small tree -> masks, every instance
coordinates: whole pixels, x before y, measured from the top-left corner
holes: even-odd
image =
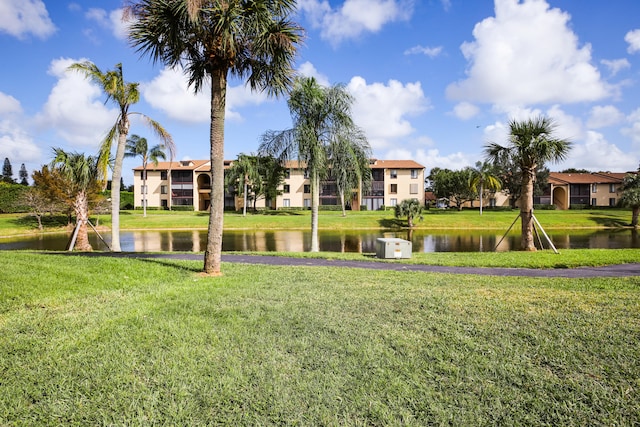
[[[10,160],[6,157],[4,160],[2,172],[2,181],[9,183],[14,183],[14,181],[12,177],[13,176],[12,167]]]
[[[246,216],[246,212],[249,198],[248,194],[252,185],[259,182],[260,178],[258,174],[257,163],[257,157],[254,155],[247,155],[243,153],[240,153],[229,169],[226,177],[227,185],[236,188],[237,193],[243,196],[243,216]]]
[[[414,219],[418,218],[422,220],[421,212],[422,214],[422,206],[418,199],[405,199],[399,204],[395,206],[395,218],[407,218],[407,223],[409,228],[413,228],[414,224]]]
[[[499,179],[495,174],[491,164],[487,162],[482,162],[479,161],[475,163],[475,168],[471,169],[471,177],[469,182],[470,188],[477,191],[480,204],[480,215],[482,215],[483,205],[483,201],[485,190],[492,191],[499,191],[501,187],[501,183]]]
[[[20,183],[21,185],[25,185],[25,186],[29,185],[28,182],[28,173],[26,169],[26,167],[24,163],[22,163],[21,166],[19,173]]]
[[[630,225],[637,229],[638,225],[638,220],[640,212],[640,168],[637,174],[627,174],[624,179],[622,184],[618,190],[621,194],[619,202],[622,206],[631,207],[632,209],[632,220]]]
[[[87,226],[89,218],[89,205],[92,193],[97,194],[100,189],[100,157],[86,156],[80,153],[68,153],[59,148],[54,148],[54,158],[51,163],[51,167],[57,169],[61,176],[67,180],[73,196],[73,208],[76,216],[77,238],[75,245],[79,251],[91,251],[92,247],[88,239]]]
[[[124,157],[141,157],[143,169],[143,186],[142,191],[143,217],[147,217],[147,167],[150,160],[156,167],[158,164],[158,159],[166,159],[166,156],[164,152],[165,146],[164,144],[159,144],[149,148],[146,138],[133,134],[126,142]],[[123,181],[121,181],[121,191],[124,186]]]

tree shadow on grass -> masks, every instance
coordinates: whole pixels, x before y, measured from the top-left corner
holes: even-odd
[[[45,215],[41,218],[42,224],[44,229],[49,228],[55,228],[66,227],[69,223],[69,218],[65,215]],[[36,217],[32,215],[26,215],[19,217],[15,218],[9,221],[17,226],[27,228],[34,229],[38,229],[38,222]]]
[[[608,216],[605,214],[597,213],[599,214],[591,214],[590,219],[600,226],[616,228],[619,227],[626,227],[630,226],[631,212],[629,215],[629,221],[621,219],[617,216]]]
[[[379,220],[378,221],[378,222],[381,228],[392,229],[394,229],[403,228],[407,226],[406,220],[404,220],[396,218],[384,218]]]

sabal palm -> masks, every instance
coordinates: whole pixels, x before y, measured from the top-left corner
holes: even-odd
[[[184,66],[189,82],[198,93],[207,81],[211,83],[210,155],[212,172],[212,191],[207,243],[204,260],[204,272],[208,274],[220,274],[224,204],[224,128],[227,80],[230,75],[244,79],[251,89],[265,91],[270,95],[280,95],[287,91],[292,81],[293,67],[297,45],[301,41],[302,29],[288,18],[295,12],[295,1],[289,0],[220,1],[208,0],[140,0],[131,2],[127,10],[135,18],[130,27],[130,40],[141,54],[150,56],[154,62],[161,62],[170,67]]]
[[[638,227],[638,220],[640,213],[640,169],[637,173],[631,173],[626,175],[621,186],[618,190],[621,194],[618,202],[623,206],[632,207],[632,220],[630,225],[634,227]]]
[[[288,103],[293,122],[293,128],[282,131],[269,131],[263,135],[259,152],[275,156],[283,160],[290,160],[297,156],[298,161],[306,167],[310,182],[311,200],[311,252],[319,251],[318,231],[319,181],[326,177],[331,163],[331,154],[344,150],[344,144],[353,144],[368,152],[366,140],[351,118],[351,106],[353,98],[342,84],[325,88],[319,85],[313,77],[297,78]],[[352,163],[353,169],[361,165]],[[353,156],[343,158],[353,160]],[[359,137],[351,140],[354,135]]]
[[[120,184],[122,176],[122,169],[126,142],[130,127],[130,117],[137,114],[169,149],[173,158],[175,147],[171,136],[160,124],[144,114],[130,111],[131,106],[137,103],[140,98],[138,83],[126,82],[123,77],[122,64],[117,64],[114,70],[103,72],[92,62],[87,61],[73,64],[68,68],[80,72],[91,81],[100,87],[107,97],[107,101],[111,101],[117,105],[119,112],[115,122],[100,145],[100,156],[101,162],[99,166],[105,178],[113,142],[117,141],[112,176],[111,196],[112,242],[112,251],[121,252],[120,237]]]
[[[143,217],[147,217],[147,203],[146,199],[147,191],[147,166],[150,160],[157,167],[159,159],[166,159],[166,155],[164,151],[166,148],[164,144],[158,144],[150,148],[149,149],[147,139],[134,134],[129,138],[128,138],[126,143],[124,157],[141,157],[143,170],[142,174],[143,184],[143,189],[142,193],[143,201]]]
[[[53,148],[54,157],[51,163],[51,168],[57,171],[68,182],[68,190],[73,196],[73,208],[76,218],[76,223],[78,228],[75,246],[78,250],[85,251],[93,250],[88,239],[87,224],[89,217],[89,206],[90,192],[97,190],[98,185],[102,175],[100,168],[100,156],[86,156],[82,153],[69,153],[60,148]]]
[[[351,201],[352,192],[360,187],[360,193],[368,189],[371,183],[371,175],[370,160],[372,153],[371,149],[364,135],[360,130],[356,128],[354,133],[340,136],[337,140],[337,143],[333,146],[330,154],[331,160],[331,173],[335,180],[339,198],[341,203],[342,215],[346,217],[346,212],[345,205],[347,201],[347,196]]]
[[[492,166],[489,162],[480,162],[479,160],[471,170],[472,175],[469,181],[469,185],[472,189],[477,190],[480,203],[480,215],[482,215],[483,209],[484,190],[495,191],[499,191],[501,188],[501,181],[494,173]]]
[[[493,142],[487,145],[485,151],[488,158],[494,162],[498,162],[506,156],[511,156],[522,173],[522,188],[520,200],[521,232],[521,249],[529,251],[536,251],[533,236],[533,209],[534,181],[537,169],[548,162],[557,162],[566,158],[572,145],[568,140],[556,138],[553,135],[556,126],[553,120],[543,115],[523,121],[511,120],[509,124],[510,132],[509,143],[506,147]]]
[[[422,206],[418,199],[404,199],[401,203],[396,205],[394,209],[394,214],[396,218],[407,218],[407,224],[410,229],[414,226],[414,218],[418,218],[421,217],[422,211]]]
[[[230,168],[226,177],[227,185],[235,186],[238,181],[242,183],[241,193],[244,201],[243,206],[243,216],[246,216],[246,212],[248,196],[248,189],[249,185],[260,180],[258,172],[256,156],[252,156],[241,153],[233,163]]]

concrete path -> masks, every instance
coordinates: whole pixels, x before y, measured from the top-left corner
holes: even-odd
[[[598,267],[585,267],[561,269],[502,268],[482,267],[458,267],[404,264],[399,262],[353,261],[294,258],[264,255],[250,255],[222,254],[222,262],[258,264],[286,266],[326,266],[401,271],[411,271],[441,273],[502,276],[546,277],[582,278],[603,277],[625,277],[640,276],[640,263],[613,265]],[[117,256],[138,258],[203,260],[203,255],[194,253],[149,254],[143,253],[102,253],[103,256]],[[97,257],[101,253],[88,253]]]

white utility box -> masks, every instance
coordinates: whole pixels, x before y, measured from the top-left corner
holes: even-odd
[[[398,238],[377,238],[377,247],[376,254],[377,258],[392,259],[411,258],[412,246],[411,241]]]

